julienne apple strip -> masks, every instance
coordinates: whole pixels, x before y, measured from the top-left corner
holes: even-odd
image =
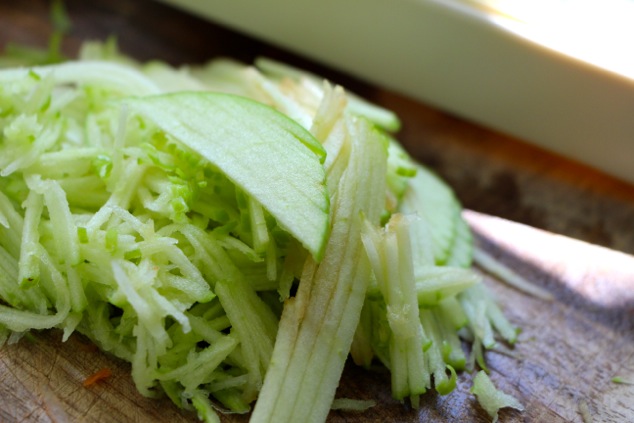
[[[348,98],[350,111],[354,114],[365,117],[378,126],[390,132],[396,132],[400,127],[400,122],[398,117],[391,111],[375,105],[352,93],[348,93]],[[319,86],[324,78],[306,71],[278,61],[265,57],[260,57],[255,60],[254,65],[267,76],[279,80],[290,78],[296,81],[308,80]]]
[[[385,302],[387,319],[391,334],[389,344],[389,363],[392,379],[392,392],[395,398],[400,399],[409,398],[414,407],[418,405],[418,397],[428,390],[430,383],[430,376],[423,351],[423,346],[427,338],[420,323],[418,301],[415,285],[412,246],[410,239],[408,218],[401,214],[393,214],[382,233],[369,223],[364,227],[363,243],[370,260],[379,290]]]

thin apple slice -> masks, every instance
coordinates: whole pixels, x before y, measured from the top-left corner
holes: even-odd
[[[319,261],[323,254],[329,229],[329,199],[325,183],[325,174],[322,163],[325,158],[325,151],[321,145],[311,134],[289,118],[267,106],[242,97],[226,94],[203,92],[183,92],[132,99],[127,102],[133,110],[151,121],[172,137],[199,154],[223,172],[238,186],[255,199],[277,220],[278,224],[299,240],[308,251]]]

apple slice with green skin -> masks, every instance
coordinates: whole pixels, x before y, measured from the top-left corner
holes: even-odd
[[[127,101],[132,110],[152,122],[169,135],[200,155],[217,167],[239,187],[254,198],[277,220],[278,224],[298,240],[319,261],[323,254],[329,230],[329,198],[325,183],[325,174],[322,164],[325,159],[325,151],[317,140],[297,123],[266,105],[234,95],[206,92],[183,92],[131,99]]]
[[[405,193],[399,210],[404,213],[418,213],[428,224],[431,236],[434,259],[438,265],[444,265],[450,256],[456,233],[456,229],[460,216],[461,208],[452,190],[437,176],[433,172],[421,165],[416,164],[416,174],[410,181],[409,187]]]
[[[359,319],[370,277],[370,266],[365,258],[361,238],[363,215],[374,225],[378,224],[384,201],[387,148],[383,138],[363,119],[352,118],[346,125],[349,133],[345,141],[350,143],[350,155],[332,205],[332,231],[323,260],[320,264],[308,261],[304,267],[297,294],[285,302],[273,353],[260,395],[251,418],[251,423],[304,422],[325,422],[333,400]]]

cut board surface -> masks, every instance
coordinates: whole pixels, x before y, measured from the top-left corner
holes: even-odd
[[[265,44],[172,9],[158,2],[125,0],[84,2],[67,0],[73,27],[63,48],[72,55],[83,40],[115,34],[123,51],[142,60],[161,59],[174,64],[199,63],[216,56],[229,56],[248,62],[259,54],[281,59],[326,75],[366,97],[399,113],[404,126],[397,136],[413,155],[435,170],[453,186],[463,204],[471,211],[464,213],[474,231],[478,245],[528,279],[551,292],[555,298],[552,302],[532,298],[487,276],[485,283],[496,295],[507,317],[523,330],[515,347],[503,346],[486,354],[493,381],[503,390],[519,398],[526,411],[502,410],[501,422],[581,422],[584,409],[598,422],[634,422],[634,386],[612,383],[614,375],[634,381],[634,215],[634,187],[542,150],[378,87],[371,86]],[[193,412],[180,410],[167,400],[142,398],[134,389],[128,365],[100,352],[78,334],[62,344],[60,331],[36,333],[0,350],[0,422],[196,422]],[[470,376],[462,373],[456,390],[448,396],[425,395],[417,411],[391,399],[389,374],[380,369],[365,371],[348,364],[337,396],[376,400],[377,406],[363,413],[331,412],[329,422],[485,422],[490,420],[469,392]],[[50,32],[47,1],[0,3],[0,49],[12,41],[45,46]],[[111,376],[85,388],[84,380],[103,368],[111,369]],[[223,415],[224,422],[246,422],[248,416]]]

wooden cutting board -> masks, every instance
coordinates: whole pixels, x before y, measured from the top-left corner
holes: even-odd
[[[116,34],[122,50],[142,60],[161,59],[176,64],[199,62],[221,54],[249,62],[259,53],[293,63],[323,74],[401,115],[404,129],[398,135],[410,152],[447,178],[468,210],[465,214],[481,247],[531,281],[554,294],[552,302],[532,298],[487,276],[486,284],[494,292],[509,319],[523,330],[516,347],[503,346],[486,354],[492,378],[499,388],[517,397],[525,405],[525,411],[502,410],[501,422],[581,422],[588,414],[597,422],[634,422],[634,386],[612,383],[614,375],[634,381],[634,256],[634,188],[592,170],[396,94],[366,84],[212,24],[175,11],[157,2],[128,0],[83,2],[71,0],[66,3],[74,26],[63,48],[72,55],[82,40]],[[195,414],[178,409],[167,400],[142,398],[134,389],[127,364],[101,353],[79,334],[62,343],[60,332],[42,332],[0,350],[0,422],[197,422]],[[331,412],[330,422],[482,422],[491,421],[469,392],[470,375],[461,375],[457,390],[447,396],[426,395],[417,411],[391,399],[389,376],[384,369],[362,370],[348,365],[337,396],[377,400],[377,406],[363,413]],[[48,3],[44,1],[0,3],[0,47],[14,41],[45,46],[49,36]],[[113,375],[89,387],[82,386],[85,379],[102,368],[109,368]],[[247,416],[227,415],[221,419],[227,422],[247,422]]]

